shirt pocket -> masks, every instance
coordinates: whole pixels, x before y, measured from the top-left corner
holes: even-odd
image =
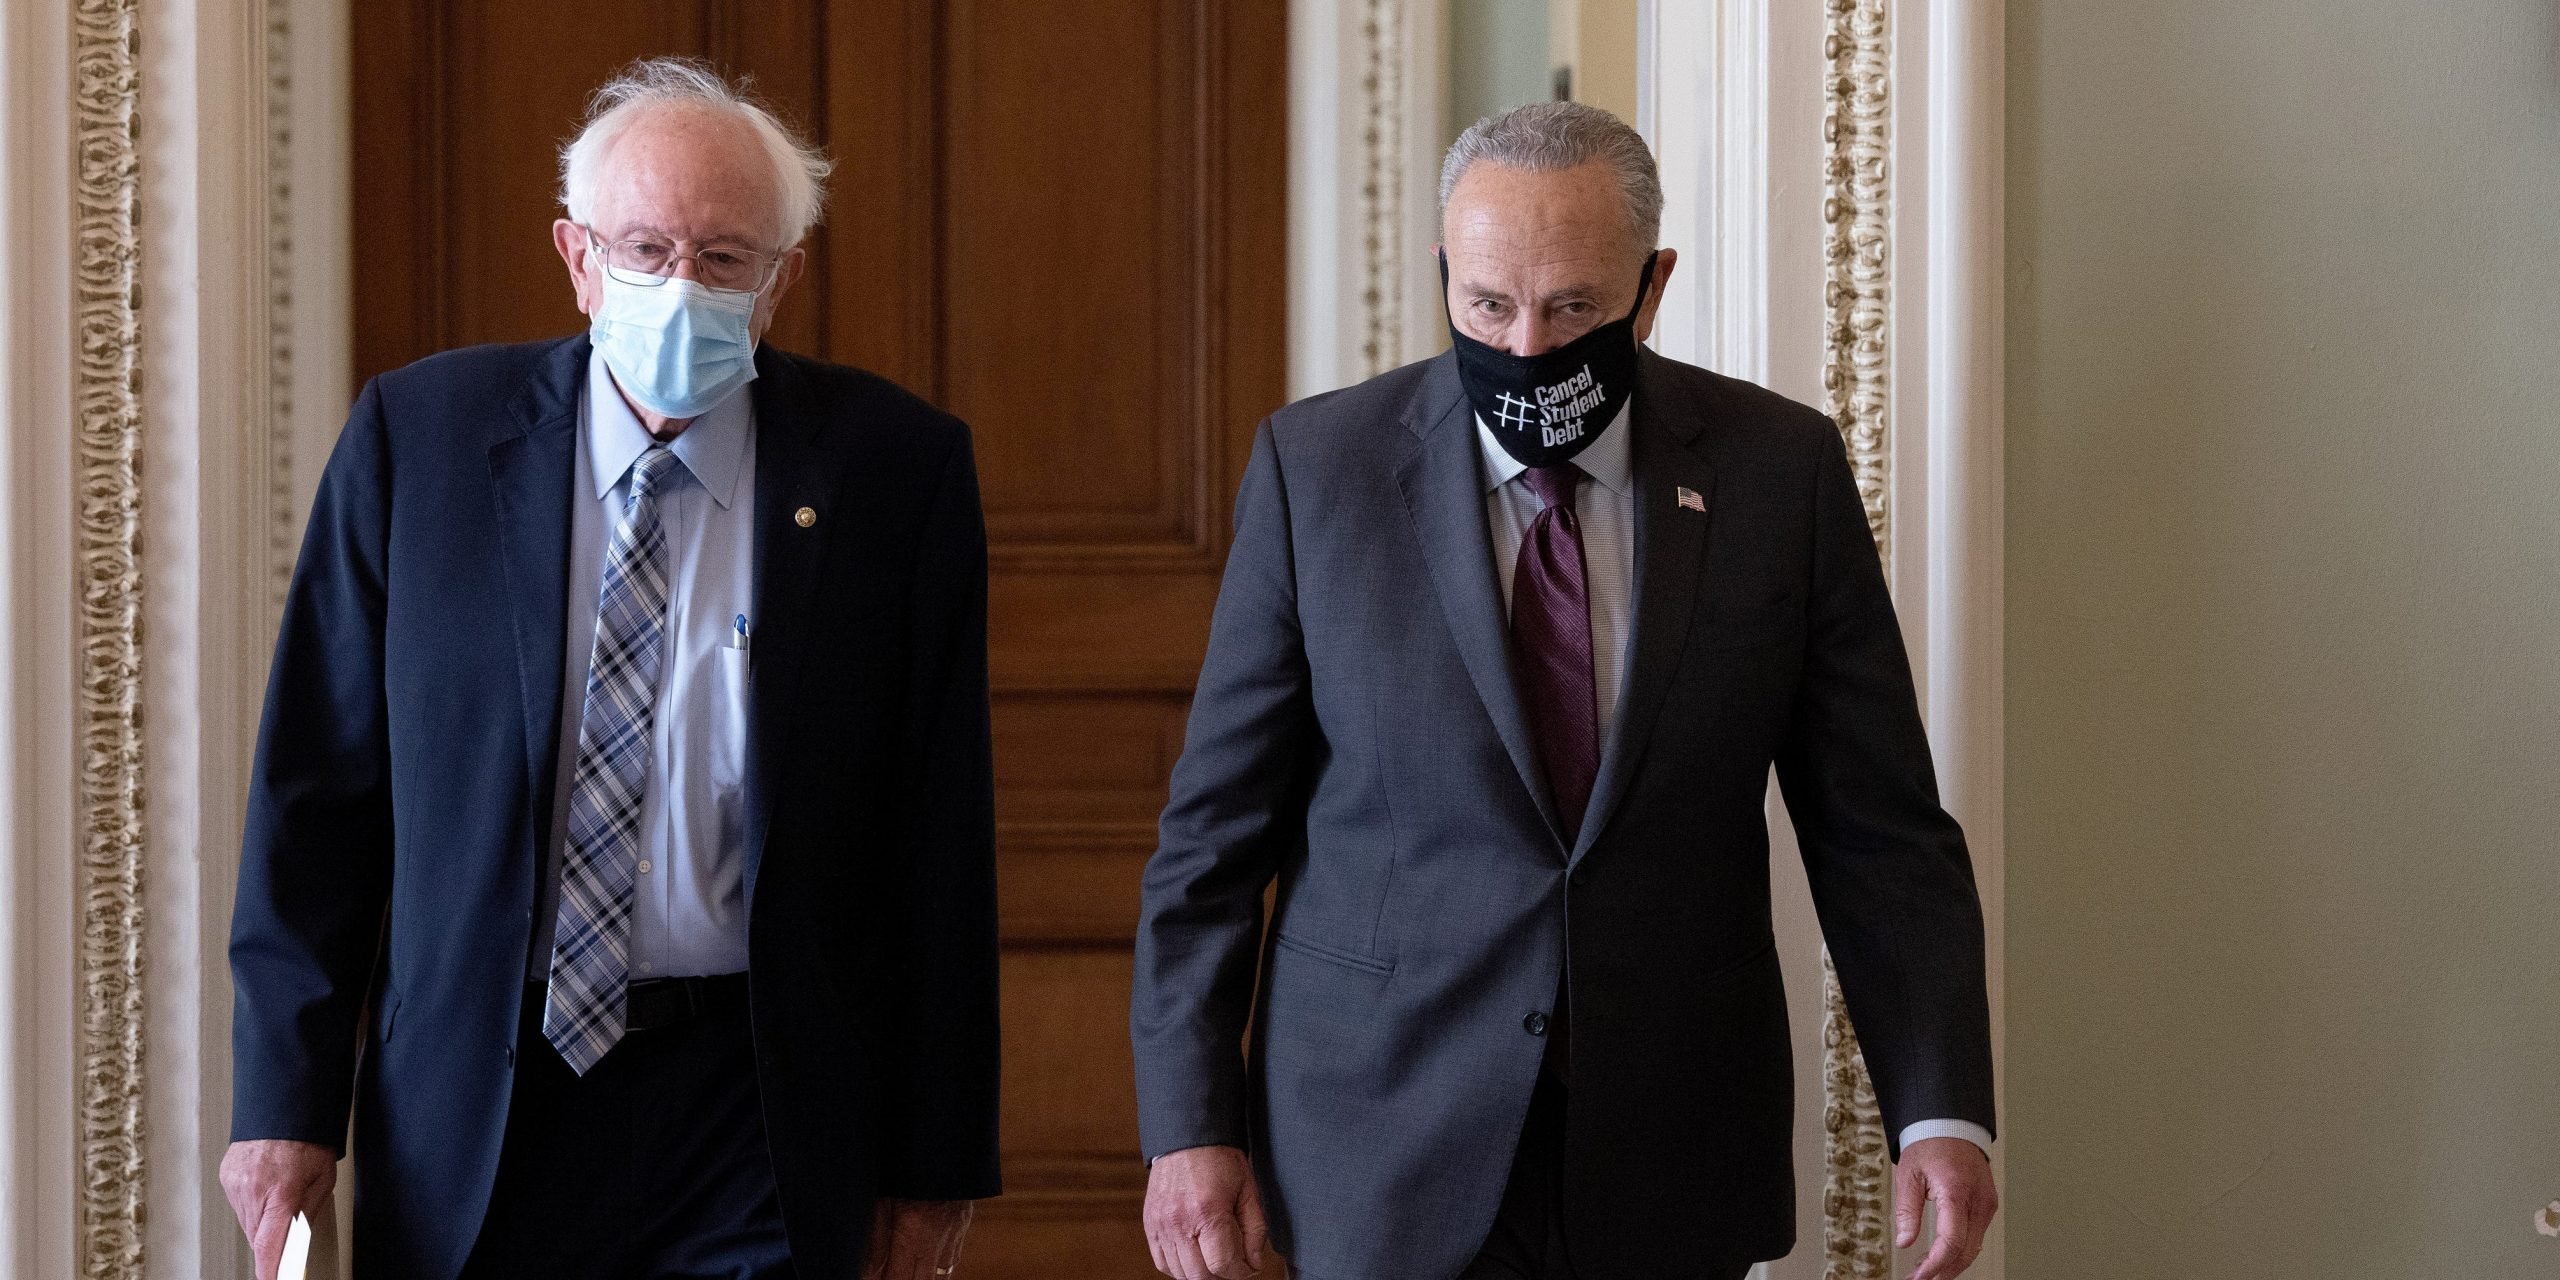
[[[706,700],[713,745],[707,764],[707,777],[722,809],[724,822],[734,816],[730,813],[744,787],[752,726],[751,713],[751,650],[722,645],[715,652]]]

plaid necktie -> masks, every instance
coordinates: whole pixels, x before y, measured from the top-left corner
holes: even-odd
[[[631,468],[625,510],[607,550],[572,786],[543,1032],[574,1071],[583,1077],[625,1033],[628,948],[642,807],[649,771],[653,717],[669,591],[665,539],[657,507],[657,491],[679,461],[664,445],[652,445]]]

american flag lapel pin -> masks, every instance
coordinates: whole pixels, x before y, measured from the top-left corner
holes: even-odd
[[[1676,500],[1679,507],[1703,514],[1706,509],[1703,499],[1697,491],[1684,486],[1677,486],[1675,490]]]

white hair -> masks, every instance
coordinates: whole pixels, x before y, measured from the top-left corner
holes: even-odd
[[[692,105],[732,113],[753,128],[775,166],[784,248],[795,245],[822,219],[826,180],[833,166],[822,150],[808,143],[747,92],[745,80],[733,86],[706,62],[684,57],[656,57],[635,62],[594,92],[580,131],[560,150],[560,199],[571,221],[588,224],[603,162],[616,139],[644,113],[665,106]]]
[[[1608,111],[1575,101],[1534,102],[1475,122],[1448,148],[1442,169],[1439,197],[1444,216],[1453,191],[1468,168],[1480,161],[1532,172],[1558,171],[1597,161],[1607,164],[1624,194],[1630,228],[1643,248],[1652,249],[1659,235],[1663,196],[1655,160],[1641,135]]]

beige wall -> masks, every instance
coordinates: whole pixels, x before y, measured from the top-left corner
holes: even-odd
[[[1529,102],[1551,99],[1558,69],[1569,69],[1574,99],[1607,109],[1631,124],[1637,121],[1638,0],[1449,0],[1445,134],[1448,141],[1477,119]]]
[[[2560,437],[2560,14],[2549,0],[2008,0],[2008,874],[2010,1275],[2042,1277],[2560,1277],[2560,1242],[2535,1235],[2529,1215],[2560,1193]]]
[[[1548,0],[1452,0],[1448,7],[1447,97],[1440,138],[1443,148],[1474,121],[1529,102],[1543,101],[1553,97]]]
[[[1574,99],[1609,111],[1630,124],[1637,122],[1639,17],[1637,0],[1551,0],[1551,45],[1560,53],[1569,47],[1574,73]]]

